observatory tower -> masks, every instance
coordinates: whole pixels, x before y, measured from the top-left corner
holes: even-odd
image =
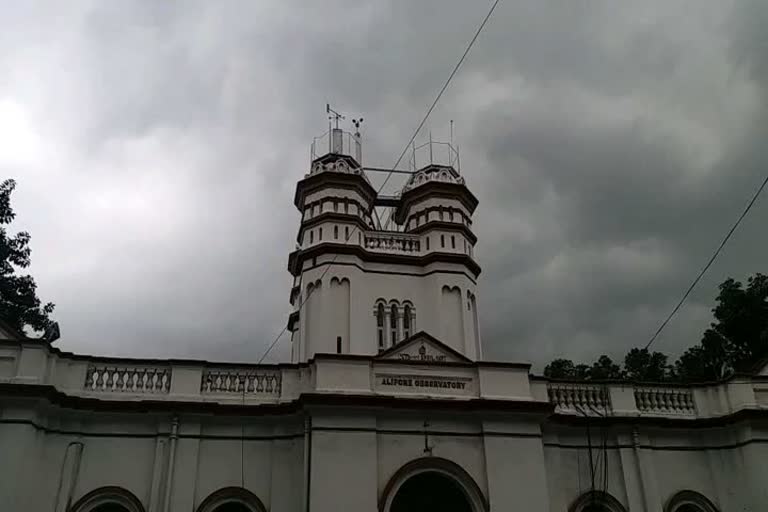
[[[453,158],[438,164],[434,158],[417,169],[414,151],[412,171],[400,193],[395,196],[380,195],[368,177],[378,169],[363,166],[361,134],[345,132],[337,125],[342,117],[328,107],[335,125],[313,142],[308,173],[297,184],[294,202],[301,214],[296,250],[290,254],[288,268],[294,278],[289,300],[294,308],[287,323],[292,335],[292,362],[305,362],[318,353],[374,355],[422,331],[473,360],[482,358],[476,296],[480,268],[474,259],[474,246],[477,240],[472,230],[472,217],[478,202],[455,167]],[[377,211],[389,209],[394,223],[389,230],[379,222]],[[429,141],[430,155],[433,145],[444,144],[452,154],[457,154],[450,144]]]

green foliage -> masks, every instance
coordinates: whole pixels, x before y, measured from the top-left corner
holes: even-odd
[[[584,380],[614,380],[622,378],[621,367],[613,362],[608,356],[602,355],[592,366],[581,364],[575,365],[571,360],[563,359],[556,359],[544,368],[544,375],[550,378],[561,379]]]
[[[659,352],[651,352],[647,349],[633,348],[625,355],[623,369],[604,354],[590,366],[585,364],[575,364],[570,360],[558,358],[545,367],[544,375],[551,378],[586,380],[624,379],[629,381],[660,382],[671,380],[683,382],[704,382],[722,379],[734,371],[748,371],[759,361],[768,356],[768,276],[758,273],[748,278],[746,288],[742,283],[729,278],[720,285],[713,313],[715,320],[703,334],[701,342],[685,351],[673,365],[668,364],[668,356]]]
[[[675,372],[681,381],[709,381],[719,379],[734,371],[746,371],[768,354],[768,276],[758,273],[748,278],[746,287],[740,282],[729,278],[720,285],[715,307],[713,313],[715,320],[704,333],[700,343],[688,349],[675,364]]]
[[[633,381],[656,382],[661,382],[669,379],[671,370],[668,364],[668,358],[665,354],[658,352],[651,353],[648,349],[632,348],[626,355],[624,359],[624,373],[627,380]]]
[[[36,293],[36,285],[34,279],[29,275],[17,275],[16,270],[29,267],[31,251],[29,247],[30,235],[26,232],[20,232],[13,236],[9,235],[5,227],[13,221],[15,214],[10,203],[10,197],[16,185],[15,180],[5,180],[0,185],[0,318],[22,333],[26,327],[36,331],[44,331],[52,324],[49,316],[55,307],[52,303],[42,304]]]

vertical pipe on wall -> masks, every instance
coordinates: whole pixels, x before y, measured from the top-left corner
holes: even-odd
[[[179,420],[177,416],[173,416],[171,424],[170,443],[168,466],[163,504],[162,512],[168,512],[170,503],[174,473],[174,468],[176,445],[178,437],[178,432]]]
[[[646,512],[650,512],[648,494],[647,496],[644,468],[640,451],[639,432],[637,428],[633,428],[632,435],[632,443],[636,462],[637,462],[638,481],[643,504],[643,510]]]
[[[310,512],[311,469],[312,431],[311,415],[307,415],[305,418],[304,433],[305,438],[304,447],[304,508],[305,512]]]
[[[84,446],[82,442],[75,441],[69,443],[66,447],[60,475],[55,504],[55,512],[66,512],[69,507],[77,480],[82,453]]]

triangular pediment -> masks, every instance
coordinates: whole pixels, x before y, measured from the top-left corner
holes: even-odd
[[[464,363],[472,361],[462,354],[431,336],[425,332],[421,331],[402,341],[378,355],[376,359],[395,360],[409,362],[414,361],[430,363],[444,363],[449,362],[453,363],[460,362]]]

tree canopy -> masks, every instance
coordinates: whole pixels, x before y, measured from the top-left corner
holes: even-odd
[[[15,219],[15,214],[11,206],[10,197],[16,185],[15,181],[9,179],[0,183],[0,318],[21,333],[28,329],[42,333],[52,326],[50,316],[55,306],[51,303],[42,304],[38,297],[36,283],[30,275],[19,275],[17,270],[29,267],[31,251],[29,247],[30,235],[23,231],[11,236],[6,227]]]
[[[701,382],[719,380],[736,371],[748,371],[759,361],[768,356],[768,276],[758,273],[748,278],[746,286],[730,277],[720,285],[715,307],[712,311],[715,321],[705,330],[699,343],[689,348],[672,364],[668,364],[668,356],[659,352],[651,352],[645,348],[633,348],[625,356],[622,367],[605,355],[601,355],[592,365],[577,364],[567,359],[555,359],[544,368],[544,375],[553,378],[584,380],[621,380],[655,382],[671,381],[686,382]]]

